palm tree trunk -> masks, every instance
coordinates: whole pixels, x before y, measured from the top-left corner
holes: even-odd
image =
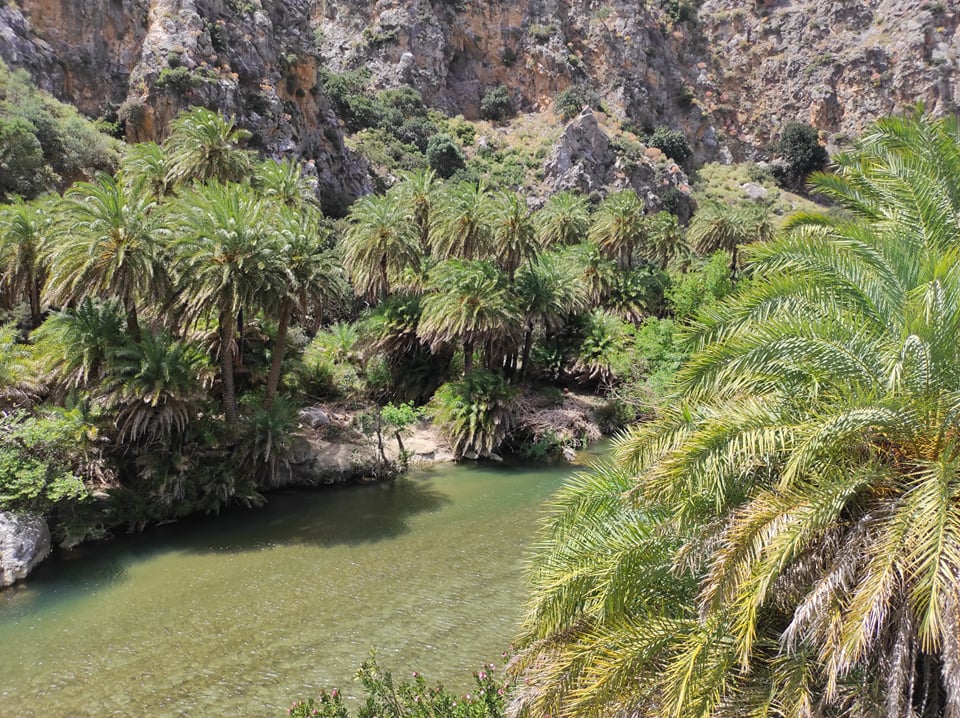
[[[382,297],[384,298],[388,297],[390,293],[390,289],[388,275],[387,257],[386,253],[382,255],[379,266],[380,270],[382,286]]]
[[[731,280],[735,280],[737,271],[738,263],[738,247],[734,246],[731,253],[731,262],[730,266],[731,274]]]
[[[474,344],[472,340],[464,339],[463,343],[464,363],[464,375],[471,373],[473,369],[473,354]]]
[[[238,410],[234,384],[233,347],[234,331],[232,311],[226,310],[220,312],[219,319],[221,377],[224,413],[227,425],[235,425],[238,420]]]
[[[274,350],[267,382],[264,406],[266,410],[271,407],[277,392],[280,377],[283,354],[285,350],[285,342],[289,324],[289,320],[292,313],[292,301],[287,297],[281,306],[279,322]]]
[[[41,277],[37,276],[32,280],[28,298],[29,300],[31,319],[31,328],[35,328],[39,326],[41,321],[41,312],[40,293],[42,285]]]
[[[241,369],[243,368],[244,360],[244,348],[243,344],[244,330],[244,319],[243,308],[241,307],[238,312],[236,325],[237,329],[236,334],[238,349],[236,359],[236,366]]]
[[[520,373],[520,378],[525,378],[527,374],[531,350],[532,346],[533,326],[532,320],[528,320],[524,336],[524,342],[522,354]]]
[[[138,315],[136,305],[133,300],[129,300],[126,307],[126,324],[128,333],[134,342],[139,343],[141,338],[141,332],[138,319]]]

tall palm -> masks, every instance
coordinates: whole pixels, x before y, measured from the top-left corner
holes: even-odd
[[[505,275],[489,262],[481,261],[447,260],[432,271],[432,289],[423,300],[418,335],[435,350],[445,344],[460,342],[464,355],[464,373],[469,374],[473,368],[473,354],[476,346],[497,342],[511,342],[519,332],[520,315]]]
[[[264,197],[286,207],[299,208],[315,208],[319,206],[315,181],[303,174],[301,165],[288,159],[279,161],[268,159],[255,167],[254,182],[259,193]]]
[[[158,201],[162,201],[171,193],[172,189],[168,176],[169,169],[167,156],[162,148],[154,142],[145,142],[127,146],[120,167],[120,177],[129,191],[138,186],[141,191],[146,190],[152,198]]]
[[[433,213],[436,207],[441,186],[433,169],[428,168],[407,173],[402,175],[402,180],[391,189],[391,193],[404,203],[407,211],[411,217],[419,235],[422,253],[428,253],[430,246],[430,229]]]
[[[498,194],[493,201],[490,214],[491,235],[493,252],[498,264],[507,275],[509,280],[513,281],[517,270],[524,262],[535,258],[540,250],[540,246],[530,213],[523,198],[515,192],[505,191]]]
[[[270,409],[277,393],[290,319],[295,311],[307,311],[312,307],[320,307],[338,300],[344,287],[339,263],[333,254],[321,246],[320,212],[288,209],[279,212],[276,228],[278,233],[278,256],[286,269],[276,289],[279,293],[275,300],[275,315],[278,321],[277,334],[267,381],[265,396],[265,408]]]
[[[609,195],[599,206],[595,213],[589,236],[605,256],[616,261],[619,267],[628,269],[632,268],[632,256],[635,248],[644,241],[647,235],[647,224],[645,216],[645,205],[633,190],[627,189]]]
[[[249,177],[253,170],[253,161],[250,153],[242,149],[242,145],[251,135],[248,131],[237,127],[233,120],[228,120],[217,113],[201,107],[196,107],[179,115],[171,124],[171,134],[164,143],[163,149],[167,154],[167,182],[175,185],[197,181],[217,180],[221,182],[239,182]]]
[[[525,376],[529,371],[529,363],[535,329],[539,326],[548,332],[559,329],[566,318],[586,308],[588,298],[574,266],[555,253],[546,251],[535,261],[521,267],[516,279],[515,290],[518,300],[518,307],[524,318],[524,333],[521,360],[521,371]]]
[[[493,205],[491,195],[482,183],[463,183],[441,194],[431,220],[430,233],[431,251],[438,260],[451,258],[470,259],[480,259],[490,256],[492,250],[492,215]]]
[[[166,285],[166,276],[161,226],[148,193],[139,182],[128,189],[111,176],[101,173],[94,182],[83,182],[73,186],[58,209],[58,220],[44,248],[49,271],[46,287],[47,300],[54,304],[70,304],[89,296],[119,299],[126,310],[128,334],[136,341],[140,335],[138,305],[140,301],[161,295]]]
[[[731,277],[735,278],[740,266],[739,247],[747,244],[767,241],[774,235],[775,227],[767,207],[756,203],[744,203],[734,206],[727,205],[719,202],[707,202],[695,214],[688,228],[687,240],[700,254],[709,254],[722,250],[731,255],[730,263]]]
[[[357,293],[371,301],[388,297],[392,288],[392,279],[402,273],[406,268],[419,266],[422,254],[417,233],[404,204],[393,196],[368,196],[360,199],[352,206],[349,218],[351,224],[343,238],[344,263],[352,277]]]
[[[590,227],[590,214],[587,199],[581,195],[566,191],[551,195],[535,216],[534,221],[542,245],[548,247],[577,244],[586,240]]]
[[[666,270],[670,262],[675,259],[686,256],[689,251],[684,230],[680,226],[676,216],[666,211],[659,211],[649,219],[649,231],[646,245],[643,249],[645,258],[657,265],[662,271]]]
[[[844,215],[804,215],[792,220],[787,237],[750,249],[756,282],[704,318],[697,334],[698,350],[682,374],[677,393],[657,421],[632,431],[615,449],[616,464],[582,478],[559,498],[536,562],[535,587],[517,671],[531,681],[514,703],[513,714],[705,716],[954,716],[960,703],[960,468],[956,418],[960,388],[960,125],[955,119],[912,118],[879,121],[850,154],[840,157],[837,175],[813,177],[814,185],[848,210]]]
[[[46,270],[41,255],[41,249],[52,227],[52,218],[48,201],[40,200],[28,203],[18,198],[10,205],[0,208],[0,292],[13,295],[16,299],[26,299],[30,309],[30,327],[40,326],[41,318],[41,292],[46,276]]]
[[[181,302],[187,317],[216,316],[219,334],[220,369],[225,419],[232,425],[238,420],[238,410],[234,381],[235,339],[237,331],[237,318],[243,308],[250,310],[281,294],[279,289],[291,282],[290,273],[263,204],[248,187],[208,182],[185,194],[170,220],[178,230],[173,249],[176,257]]]

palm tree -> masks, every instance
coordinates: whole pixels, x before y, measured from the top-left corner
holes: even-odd
[[[31,336],[36,348],[37,358],[52,385],[68,390],[80,388],[94,388],[100,384],[105,373],[108,358],[118,347],[125,346],[130,340],[124,333],[124,311],[116,299],[103,301],[85,297],[73,308],[68,308],[49,317]]]
[[[288,209],[279,212],[278,236],[278,257],[287,270],[280,278],[287,280],[275,287],[280,293],[275,301],[278,324],[277,334],[267,381],[264,406],[269,411],[277,392],[289,323],[294,311],[306,311],[313,306],[321,307],[328,303],[338,300],[342,293],[343,285],[340,266],[332,252],[322,248],[320,242],[321,235],[319,212],[295,211]]]
[[[286,258],[266,215],[266,207],[248,187],[208,182],[185,194],[170,221],[178,229],[173,249],[176,257],[180,300],[188,318],[216,315],[219,334],[220,369],[225,419],[231,425],[239,419],[234,380],[235,339],[237,331],[237,318],[243,308],[253,309],[265,301],[283,295],[281,288],[293,285],[289,268],[283,264]]]
[[[404,204],[418,231],[421,247],[421,251],[425,254],[429,252],[430,246],[430,230],[433,213],[437,203],[440,189],[440,184],[433,169],[427,168],[403,174],[402,180],[391,189],[390,194],[395,196]]]
[[[218,114],[201,107],[196,107],[179,115],[171,124],[171,133],[164,144],[164,150],[167,154],[167,182],[174,185],[197,181],[217,180],[221,182],[241,182],[253,173],[253,163],[250,153],[240,148],[243,142],[252,135],[247,131],[236,127],[233,120],[227,120]]]
[[[540,247],[530,213],[523,198],[515,192],[504,191],[498,194],[494,200],[491,208],[490,219],[493,252],[498,264],[507,275],[512,283],[517,270],[523,262],[534,259],[538,254]]]
[[[315,208],[319,206],[317,195],[316,182],[303,174],[301,165],[288,159],[278,161],[269,159],[257,165],[253,181],[261,196],[286,207],[299,208]]]
[[[767,207],[756,203],[743,203],[735,206],[731,206],[718,202],[706,202],[695,214],[688,228],[687,240],[700,254],[709,254],[721,250],[730,254],[730,263],[731,277],[735,278],[739,268],[739,247],[750,243],[767,241],[774,235],[775,227]]]
[[[470,259],[481,259],[489,256],[493,252],[492,241],[492,197],[483,184],[463,183],[441,194],[432,217],[430,228],[431,251],[438,260],[451,258]]]
[[[148,441],[169,448],[173,440],[182,434],[203,405],[207,395],[206,381],[211,375],[208,357],[200,348],[188,342],[175,340],[167,333],[161,332],[157,334],[146,333],[140,343],[120,346],[109,353],[108,368],[102,385],[97,392],[99,400],[107,407],[115,411],[119,442],[132,441]]]
[[[534,221],[542,245],[546,247],[577,244],[585,240],[590,229],[590,214],[587,199],[581,195],[566,191],[552,195],[535,215]]]
[[[701,320],[697,351],[657,421],[635,429],[616,446],[614,464],[578,479],[555,503],[551,523],[535,563],[535,587],[516,672],[529,681],[517,696],[512,714],[679,716],[952,716],[960,703],[960,474],[956,400],[960,393],[960,235],[960,122],[914,117],[879,121],[839,164],[836,176],[814,176],[813,184],[847,210],[843,215],[803,215],[790,221],[788,236],[750,249],[755,282]]]
[[[473,354],[475,346],[500,341],[510,342],[519,332],[520,315],[505,276],[491,262],[481,261],[447,260],[432,271],[432,289],[423,300],[418,334],[435,351],[443,345],[457,341],[461,343],[464,355],[464,374],[469,374],[473,368]]]
[[[676,216],[667,211],[659,211],[649,219],[649,233],[644,251],[645,258],[657,265],[661,271],[665,271],[672,260],[688,255],[689,250],[684,231],[680,226]]]
[[[41,292],[46,276],[46,270],[41,258],[41,249],[53,224],[47,202],[40,200],[28,203],[18,198],[12,204],[0,209],[0,277],[0,291],[19,298],[25,298],[30,307],[30,327],[38,327],[41,321]]]
[[[529,370],[530,354],[533,342],[534,332],[538,325],[548,332],[558,330],[567,317],[586,308],[587,300],[586,292],[573,265],[552,252],[545,252],[535,261],[522,266],[517,276],[515,286],[519,309],[524,318],[524,334],[521,358],[521,374],[526,375]]]
[[[88,296],[119,299],[126,310],[128,334],[136,341],[140,335],[138,304],[141,300],[162,295],[166,282],[160,224],[149,194],[139,183],[128,189],[108,175],[100,173],[94,182],[82,182],[73,186],[58,209],[59,216],[44,248],[49,274],[46,285],[47,301],[54,304],[72,304]]]
[[[154,142],[145,142],[127,146],[120,166],[120,177],[128,191],[138,187],[149,192],[150,196],[157,201],[162,201],[171,193],[172,189],[168,176],[169,171],[167,158],[162,148]]]
[[[605,256],[616,261],[619,268],[632,269],[632,255],[635,248],[646,238],[648,230],[645,215],[645,205],[633,190],[627,189],[609,195],[597,208],[590,231],[590,240],[596,244]]]
[[[359,200],[352,206],[350,214],[350,226],[343,238],[344,262],[352,277],[357,293],[371,301],[388,297],[391,291],[391,278],[401,274],[406,268],[419,266],[421,251],[415,227],[403,204],[394,197],[386,196],[367,196]]]
[[[41,384],[35,378],[35,371],[29,346],[19,343],[17,328],[12,325],[0,326],[0,410],[23,409],[32,405],[40,392]]]

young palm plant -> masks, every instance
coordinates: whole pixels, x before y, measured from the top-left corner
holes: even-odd
[[[960,390],[960,268],[957,261],[960,212],[960,127],[956,121],[915,117],[879,121],[850,153],[839,158],[836,175],[813,177],[814,185],[846,209],[843,215],[805,215],[792,219],[786,237],[749,249],[755,280],[748,290],[708,312],[696,329],[697,350],[658,420],[630,432],[615,448],[615,463],[590,475],[559,498],[535,563],[535,587],[516,670],[533,686],[516,696],[514,715],[763,716],[945,716],[960,711],[960,446],[957,432]]]

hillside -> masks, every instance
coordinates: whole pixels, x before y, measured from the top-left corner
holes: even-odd
[[[661,125],[683,130],[698,162],[764,159],[784,121],[811,122],[828,145],[841,145],[872,119],[921,100],[936,112],[953,109],[959,76],[957,3],[925,0],[868,0],[860,3],[823,0],[760,0],[747,4],[734,0],[660,0],[648,3],[547,0],[504,2],[420,0],[360,2],[249,0],[24,0],[0,5],[0,57],[13,68],[25,68],[39,86],[91,116],[120,121],[129,140],[162,139],[178,109],[199,103],[233,115],[254,133],[254,146],[273,156],[294,156],[307,160],[319,178],[328,210],[337,210],[372,187],[364,164],[346,148],[340,123],[323,88],[323,75],[368,68],[373,90],[411,84],[433,108],[475,120],[484,94],[500,84],[522,113],[545,113],[545,123],[558,125],[549,111],[558,92],[576,86],[625,127],[642,135]]]

